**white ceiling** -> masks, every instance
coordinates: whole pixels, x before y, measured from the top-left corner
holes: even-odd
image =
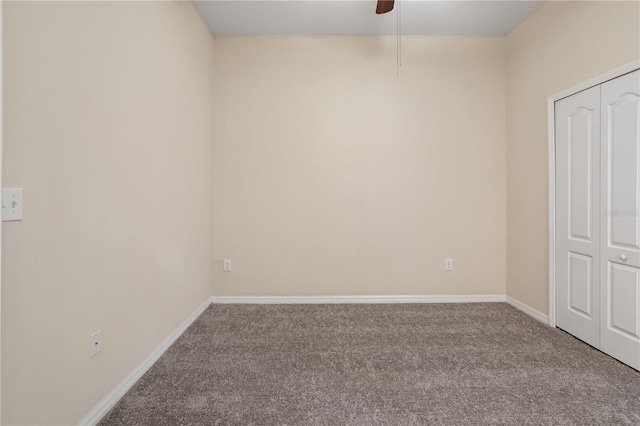
[[[376,0],[213,0],[203,1],[193,1],[202,18],[214,35],[364,35],[397,34],[397,12],[401,9],[401,32],[406,35],[470,35],[491,36],[507,34],[540,5],[543,1],[474,1],[402,0],[399,6],[397,0],[393,11],[384,15],[375,15]]]

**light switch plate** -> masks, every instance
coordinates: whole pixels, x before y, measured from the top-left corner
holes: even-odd
[[[23,219],[23,192],[22,188],[2,188],[2,221],[18,221]]]

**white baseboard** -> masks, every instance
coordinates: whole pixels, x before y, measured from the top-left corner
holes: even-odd
[[[168,337],[152,352],[146,360],[136,368],[114,389],[78,424],[82,425],[96,425],[116,404],[164,353],[205,310],[212,302],[212,298],[209,298],[192,314]]]
[[[506,296],[506,302],[510,305],[521,311],[538,320],[548,325],[549,323],[549,318],[547,314],[545,314],[538,310],[520,301],[509,296]]]
[[[212,303],[217,304],[380,304],[403,303],[467,303],[490,302],[506,302],[506,295],[372,295],[366,296],[346,295],[344,296],[212,296]]]

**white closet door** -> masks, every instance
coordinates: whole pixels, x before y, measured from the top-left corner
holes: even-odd
[[[601,267],[601,349],[605,352],[635,368],[640,370],[640,124],[640,70],[604,83],[601,87],[602,105],[601,121],[602,131],[602,174]]]
[[[556,325],[595,347],[599,347],[600,321],[600,292],[599,288],[600,270],[599,254],[600,243],[600,85],[555,102],[556,140],[556,317]]]

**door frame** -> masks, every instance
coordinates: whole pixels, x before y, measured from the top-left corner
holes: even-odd
[[[548,175],[549,235],[549,309],[548,322],[551,327],[556,327],[556,309],[555,305],[556,277],[555,273],[556,267],[555,256],[556,258],[556,242],[555,238],[556,226],[556,180],[555,167],[556,163],[555,154],[555,102],[582,91],[601,84],[613,79],[634,71],[640,69],[640,59],[638,59],[579,84],[557,93],[548,97],[547,103],[548,119]]]
[[[3,16],[4,1],[0,0],[0,190],[2,186],[3,164],[4,159],[3,155],[4,117],[4,64],[3,41],[3,24],[4,14]],[[2,282],[1,278],[2,260],[2,222],[0,219],[0,294],[1,296]],[[0,402],[0,424],[2,423],[1,406]],[[2,313],[0,307],[0,323],[1,325]],[[0,357],[0,378],[1,374],[1,355]],[[0,387],[0,396],[1,394],[1,385]]]

